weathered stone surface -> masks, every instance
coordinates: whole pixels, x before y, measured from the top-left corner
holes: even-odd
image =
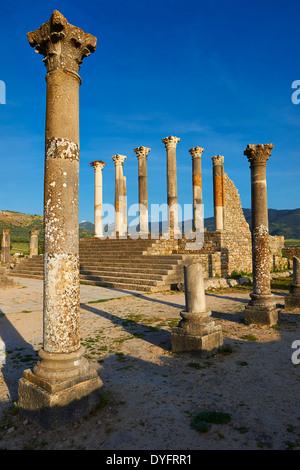
[[[117,154],[111,157],[114,162],[115,166],[115,225],[116,237],[124,237],[126,232],[124,221],[124,184],[123,165],[127,157],[123,155]]]
[[[47,95],[45,149],[44,214],[44,300],[43,323],[43,348],[38,352],[42,362],[37,363],[32,372],[26,371],[19,384],[19,407],[21,412],[45,427],[51,429],[65,424],[88,412],[94,401],[94,394],[102,385],[99,377],[84,358],[84,349],[80,346],[79,319],[80,294],[79,285],[79,232],[78,209],[79,157],[79,87],[81,80],[78,73],[82,59],[95,50],[96,38],[69,24],[60,12],[54,11],[49,21],[33,32],[28,34],[30,45],[35,47],[37,51],[45,56],[44,62],[47,67]]]
[[[1,250],[1,262],[5,265],[9,265],[10,261],[10,229],[3,229],[2,233]]]
[[[300,258],[298,258],[294,256],[293,259],[293,282],[291,286],[289,294],[285,297],[285,308],[293,308],[300,309]]]
[[[271,293],[270,282],[269,230],[268,225],[267,187],[266,178],[266,163],[271,153],[274,144],[270,144],[260,145],[248,145],[244,153],[247,156],[250,163],[251,175],[251,215],[252,237],[252,254],[253,276],[253,294],[251,294],[251,300],[245,310],[245,323],[253,322],[270,325],[277,323],[278,317],[278,312],[274,298]]]
[[[223,337],[221,327],[214,322],[211,317],[211,312],[207,311],[206,307],[204,285],[203,273],[201,264],[197,263],[193,263],[188,265],[184,266],[185,294],[186,309],[180,313],[182,318],[177,327],[172,329],[171,340],[172,350],[175,352],[194,352],[202,356],[206,356],[216,351],[223,343]]]

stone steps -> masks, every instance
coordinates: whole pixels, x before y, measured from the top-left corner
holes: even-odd
[[[160,244],[158,240],[115,240],[81,239],[80,244],[79,256],[80,260],[80,283],[118,289],[149,292],[169,290],[172,283],[183,282],[183,266],[184,256],[176,254],[158,254],[156,246]],[[16,265],[9,275],[39,279],[43,279],[43,255],[31,258]],[[147,250],[155,247],[155,254],[147,254]]]

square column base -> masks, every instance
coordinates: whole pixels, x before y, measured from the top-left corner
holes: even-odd
[[[267,307],[251,305],[246,305],[244,312],[244,320],[246,324],[257,323],[263,325],[270,326],[274,325],[278,323],[278,310],[274,307]]]
[[[19,401],[18,403],[20,411],[25,417],[39,425],[46,430],[53,430],[73,422],[89,414],[92,410],[99,402],[100,390],[102,386],[102,382],[95,370],[86,377],[74,379],[74,380],[52,384],[51,382],[37,380],[34,373],[29,369],[24,372],[24,377],[19,380]]]
[[[194,335],[188,332],[182,327],[173,327],[171,334],[171,343],[173,352],[180,352],[195,353],[202,357],[207,357],[215,353],[223,344],[223,337],[221,328],[215,331],[208,334],[200,335]]]

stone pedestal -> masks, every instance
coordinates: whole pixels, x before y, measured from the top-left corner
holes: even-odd
[[[191,264],[184,267],[185,296],[186,306],[186,310],[180,313],[182,318],[177,327],[172,329],[171,338],[172,352],[185,352],[196,353],[202,356],[208,356],[216,352],[218,348],[222,346],[223,342],[223,337],[221,327],[214,322],[211,317],[211,312],[206,309],[205,293],[202,266],[199,264]]]
[[[124,216],[124,192],[123,188],[124,184],[123,165],[127,157],[123,155],[117,154],[111,157],[114,162],[115,166],[115,234],[117,238],[121,237],[125,237]]]
[[[250,163],[251,175],[251,211],[252,245],[253,286],[253,293],[250,295],[251,299],[249,303],[245,308],[244,317],[246,323],[253,322],[270,326],[278,322],[278,311],[276,307],[275,296],[271,294],[270,277],[269,244],[268,215],[266,173],[266,164],[274,144],[260,145],[248,145],[244,153],[247,156]]]
[[[67,21],[58,11],[54,11],[49,21],[37,30],[27,34],[30,45],[45,57],[47,88],[44,200],[44,298],[43,321],[43,347],[39,352],[40,360],[32,370],[24,370],[24,376],[19,382],[19,408],[20,412],[46,429],[54,429],[87,414],[97,402],[102,383],[96,371],[84,357],[84,350],[81,346],[79,328],[80,306],[79,261],[78,185],[79,181],[79,87],[81,80],[78,74],[83,58],[96,50],[96,38],[71,25]]]
[[[31,230],[30,233],[30,252],[29,257],[31,258],[38,255],[38,240],[39,230]]]
[[[89,164],[93,166],[95,174],[95,181],[94,204],[94,214],[95,238],[103,238],[103,227],[102,223],[103,213],[102,214],[103,204],[102,175],[103,169],[106,163],[100,160],[94,161]]]
[[[212,156],[213,166],[213,180],[214,202],[214,212],[215,230],[225,230],[225,195],[224,172],[224,167],[223,165],[224,161],[224,157],[220,155]]]
[[[177,190],[177,180],[176,157],[176,146],[181,139],[173,136],[168,136],[170,137],[163,138],[162,141],[165,145],[167,152],[167,193],[168,215],[168,228],[166,236],[172,238],[176,238],[180,237],[180,232],[178,224],[178,213]]]
[[[300,259],[296,257],[293,257],[293,283],[291,286],[289,294],[285,297],[285,308],[300,309]]]
[[[9,265],[10,261],[10,229],[3,229],[2,233],[1,250],[1,260],[2,264],[7,265]]]
[[[138,171],[139,193],[139,233],[140,237],[148,237],[149,230],[148,227],[148,202],[147,179],[147,156],[151,149],[142,146],[134,149],[134,151],[138,159]]]

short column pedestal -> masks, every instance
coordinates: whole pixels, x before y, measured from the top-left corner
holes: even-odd
[[[206,357],[216,352],[223,344],[223,334],[220,326],[215,324],[211,317],[211,313],[206,308],[203,273],[201,264],[192,264],[184,267],[185,291],[186,309],[179,314],[182,318],[177,327],[172,329],[171,338],[172,352],[182,352],[195,353],[201,356]]]
[[[300,309],[300,259],[296,257],[293,257],[293,283],[291,286],[289,294],[285,297],[285,308]]]

